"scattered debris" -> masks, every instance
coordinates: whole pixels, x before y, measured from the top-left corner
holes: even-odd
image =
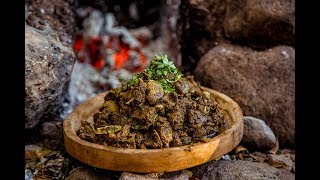
[[[271,166],[278,168],[282,168],[292,171],[293,167],[293,162],[289,155],[283,154],[269,154],[268,156],[267,154],[266,162]]]

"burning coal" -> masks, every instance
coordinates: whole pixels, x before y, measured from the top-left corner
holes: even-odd
[[[125,69],[133,73],[142,71],[147,65],[148,61],[143,50],[146,42],[145,38],[141,38],[141,34],[136,34],[137,38],[132,35],[126,27],[117,26],[117,22],[112,14],[108,13],[104,16],[100,11],[94,10],[90,14],[83,22],[83,31],[77,35],[73,44],[73,48],[80,62],[85,62],[90,64],[98,70],[101,70],[106,67],[116,70]]]

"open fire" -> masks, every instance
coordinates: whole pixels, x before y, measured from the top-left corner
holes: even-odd
[[[102,70],[104,67],[108,67],[114,70],[126,69],[132,73],[141,72],[146,67],[148,62],[143,49],[147,42],[144,37],[140,34],[136,33],[136,37],[129,32],[130,31],[123,27],[116,26],[117,23],[114,16],[110,13],[106,14],[104,18],[103,15],[100,11],[93,10],[83,22],[83,30],[75,38],[73,46],[74,51],[80,62],[84,63],[85,62],[90,64],[98,70]]]

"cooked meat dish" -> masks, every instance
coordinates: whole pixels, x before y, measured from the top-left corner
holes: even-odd
[[[156,56],[151,62],[149,67],[142,72],[133,76],[127,83],[118,88],[113,89],[107,92],[104,98],[104,103],[97,113],[93,115],[93,122],[82,121],[82,125],[77,133],[80,138],[91,142],[107,146],[120,148],[143,149],[149,149],[164,148],[188,145],[200,142],[206,142],[221,132],[224,127],[224,114],[216,100],[211,96],[209,92],[202,90],[200,85],[194,81],[193,76],[184,77],[166,56]]]

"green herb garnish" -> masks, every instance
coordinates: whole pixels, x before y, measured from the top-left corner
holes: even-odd
[[[171,92],[175,93],[176,91],[174,87],[174,83],[182,77],[183,75],[176,67],[173,62],[168,59],[167,55],[163,55],[159,56],[160,55],[155,55],[154,59],[150,61],[150,66],[142,72],[138,74],[135,74],[127,83],[128,86],[134,85],[138,83],[138,79],[144,76],[145,75],[147,75],[149,80],[153,80],[160,84],[162,87],[164,91],[164,93],[171,93]]]
[[[140,73],[138,74],[133,75],[131,79],[127,82],[128,87],[129,86],[137,84],[139,82],[139,78],[142,77],[142,74]]]

